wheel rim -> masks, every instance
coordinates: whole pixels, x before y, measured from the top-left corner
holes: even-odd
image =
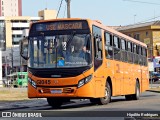
[[[108,100],[109,91],[108,90],[106,86],[105,91],[105,95],[104,99],[107,100]]]
[[[137,96],[138,98],[140,94],[139,87],[137,87]]]

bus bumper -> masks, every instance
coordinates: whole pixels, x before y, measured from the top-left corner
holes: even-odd
[[[55,97],[59,97],[57,98],[61,97],[74,98],[91,98],[95,97],[95,92],[94,85],[90,80],[90,82],[79,88],[75,86],[76,87],[48,87],[50,86],[46,87],[36,87],[36,88],[29,84],[28,87],[28,97],[31,98],[42,98]]]

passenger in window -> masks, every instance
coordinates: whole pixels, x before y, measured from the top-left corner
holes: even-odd
[[[80,38],[74,41],[74,54],[78,54],[76,56],[81,58],[85,58],[85,55],[87,51],[86,47],[86,43],[83,41],[85,40],[83,40]]]
[[[53,39],[48,40],[50,41],[50,43],[48,47],[48,51],[54,55],[52,55],[52,58],[51,58],[54,63],[56,61],[56,59],[58,60],[58,59],[63,58],[63,59],[65,58],[65,54],[63,54],[63,48],[62,48],[62,43],[60,42],[59,38],[57,38],[57,40],[54,40],[54,44],[53,44]],[[57,56],[56,56],[57,53]],[[56,58],[57,57],[57,58]]]

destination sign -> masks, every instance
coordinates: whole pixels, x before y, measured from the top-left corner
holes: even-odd
[[[59,22],[50,22],[36,23],[36,25],[35,30],[38,31],[47,31],[62,30],[76,30],[87,29],[88,27],[87,22],[85,21],[73,21],[61,22],[57,21]]]

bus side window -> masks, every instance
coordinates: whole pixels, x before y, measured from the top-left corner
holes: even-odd
[[[147,49],[143,47],[142,49],[143,57],[143,65],[146,66],[147,66]]]
[[[112,40],[112,35],[106,32],[105,35],[105,51],[106,57],[111,59],[112,57],[113,59],[113,53]]]
[[[97,56],[94,56],[98,59],[102,59],[102,41],[100,37],[96,37],[95,40],[96,44],[95,42],[96,46],[96,51],[95,55]]]
[[[94,70],[96,70],[101,64],[102,66],[102,57],[103,59],[102,52],[102,30],[99,28],[95,26],[93,26],[93,31],[94,45]]]
[[[115,36],[113,38],[114,43],[113,41],[114,53],[114,59],[117,60],[121,60],[121,56],[120,43],[121,42],[119,38]]]
[[[127,45],[126,42],[127,44],[126,40],[122,39],[121,40],[121,46],[122,52],[121,57],[122,61],[128,62],[127,61],[127,47],[126,49]]]
[[[136,64],[137,64],[137,58],[138,60],[136,50],[137,45],[133,43],[133,63]]]
[[[128,49],[127,47],[128,51],[128,62],[131,63],[133,62],[133,57],[134,53],[133,55],[132,51],[133,53],[132,44],[131,42],[128,42]]]
[[[138,47],[139,55],[139,65],[142,65],[142,62],[143,58],[141,54],[141,51],[142,47],[140,46]]]

